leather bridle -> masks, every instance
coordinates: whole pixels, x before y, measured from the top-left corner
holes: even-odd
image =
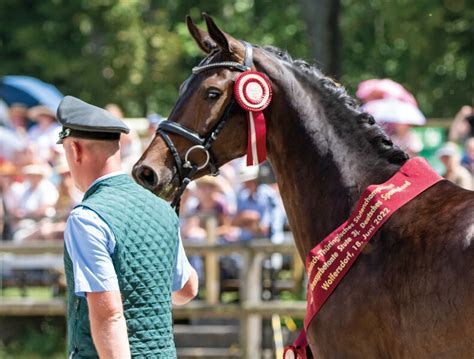
[[[217,123],[207,137],[203,137],[195,131],[187,128],[176,122],[165,120],[160,123],[156,132],[161,136],[169,149],[174,159],[180,182],[178,191],[170,205],[179,213],[179,205],[182,194],[197,172],[209,166],[211,175],[216,177],[219,173],[219,167],[212,149],[212,145],[217,138],[225,124],[228,117],[235,103],[235,95],[231,100],[224,110]],[[200,64],[192,69],[193,74],[197,74],[205,71],[224,67],[236,71],[244,72],[251,69],[253,61],[253,50],[252,45],[244,41],[241,41],[245,48],[245,55],[243,64],[231,61],[226,61],[211,63],[213,56],[209,56],[203,60]],[[169,133],[180,135],[194,144],[187,150],[183,160],[180,156],[172,140],[169,135]],[[194,151],[202,151],[205,155],[205,161],[201,164],[192,163],[189,159],[190,154]]]

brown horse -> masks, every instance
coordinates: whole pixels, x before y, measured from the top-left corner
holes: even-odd
[[[199,30],[188,17],[188,27],[197,44],[208,55],[181,87],[179,97],[169,117],[134,168],[134,175],[137,181],[158,195],[170,199],[183,189],[188,179],[213,172],[221,165],[245,154],[247,146],[247,122],[245,112],[234,104],[233,83],[245,64],[265,74],[270,80],[273,91],[272,103],[264,112],[267,123],[267,156],[273,166],[299,253],[304,261],[309,250],[347,219],[360,195],[368,185],[382,183],[392,176],[407,159],[406,154],[394,145],[368,114],[362,113],[343,88],[303,61],[293,60],[286,53],[271,47],[248,46],[220,30],[209,16],[204,15],[209,32]],[[316,358],[474,358],[474,192],[464,190],[447,181],[441,181],[398,210],[373,238],[313,321],[307,334],[311,349]],[[248,64],[250,49],[254,53]]]

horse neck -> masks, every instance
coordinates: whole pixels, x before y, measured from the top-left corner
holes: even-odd
[[[312,248],[348,218],[363,190],[370,184],[385,182],[400,167],[391,164],[376,152],[355,118],[349,111],[340,111],[339,118],[332,118],[334,114],[324,108],[320,101],[321,96],[293,83],[288,90],[278,90],[267,116],[268,135],[267,139],[269,159],[273,166],[298,251],[303,259]],[[288,97],[294,100],[287,101]]]

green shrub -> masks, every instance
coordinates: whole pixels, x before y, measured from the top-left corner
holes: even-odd
[[[65,357],[66,350],[65,331],[63,327],[55,324],[51,318],[44,318],[37,329],[32,325],[26,325],[24,330],[15,335],[9,342],[5,343],[0,339],[0,359],[57,359]]]

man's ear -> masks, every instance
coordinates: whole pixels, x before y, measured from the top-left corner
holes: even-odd
[[[83,148],[79,141],[72,141],[70,145],[73,159],[75,163],[80,163],[82,162],[83,154]]]

